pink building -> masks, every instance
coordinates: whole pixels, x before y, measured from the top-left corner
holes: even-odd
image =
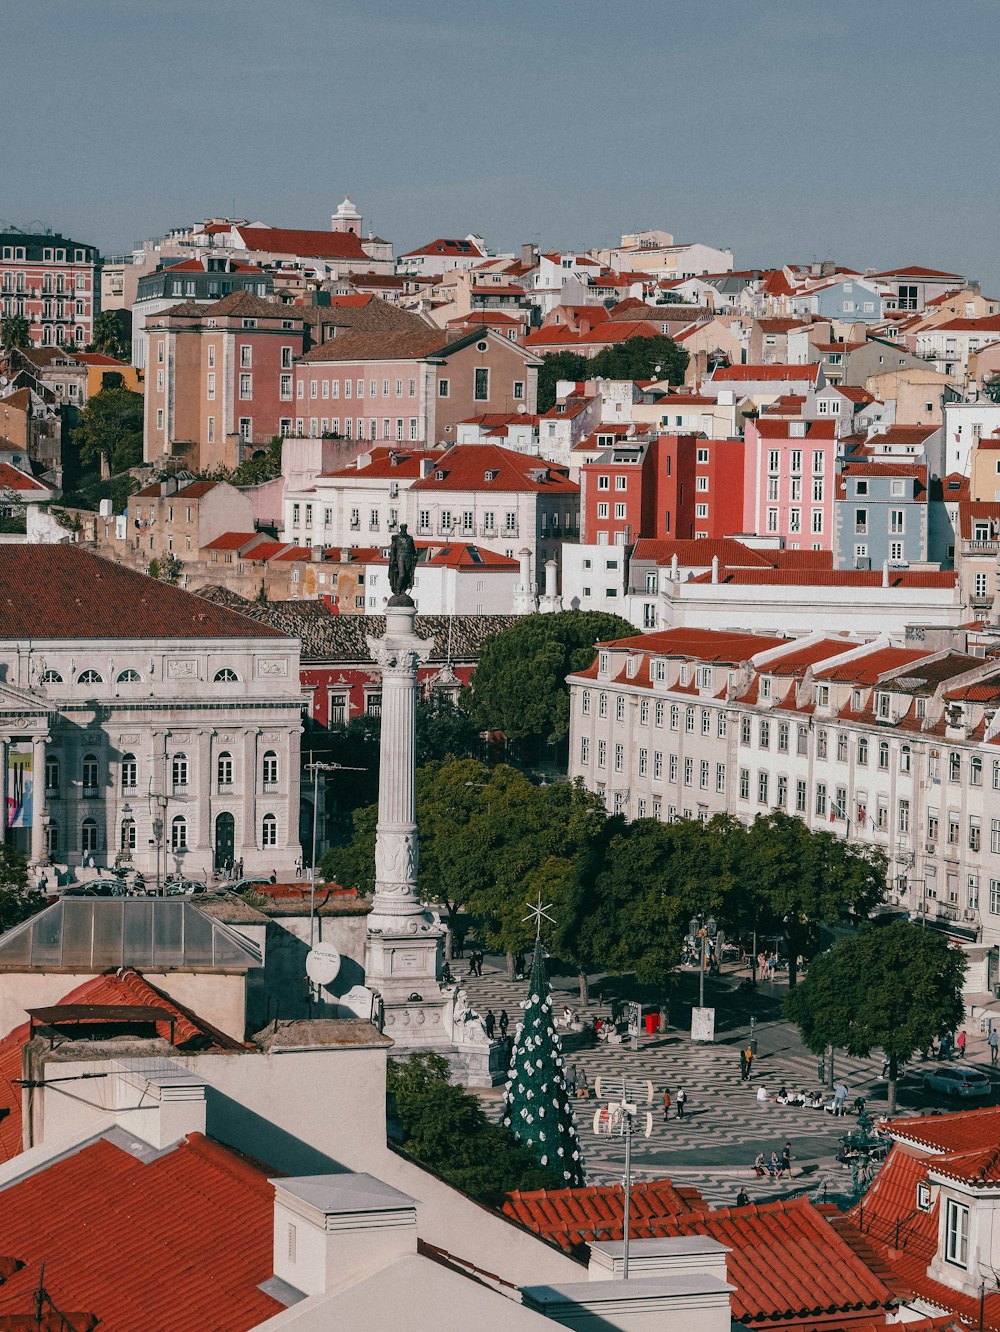
[[[835,420],[808,420],[764,417],[756,420],[747,419],[745,432],[743,532],[783,537],[788,549],[833,550],[837,446]]]

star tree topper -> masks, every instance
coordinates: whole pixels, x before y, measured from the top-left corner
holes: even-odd
[[[527,903],[528,909],[528,915],[521,919],[526,922],[534,917],[536,924],[536,941],[540,938],[541,925],[543,917],[550,923],[555,924],[554,918],[548,913],[553,904],[542,904],[541,894],[539,891],[537,904]]]

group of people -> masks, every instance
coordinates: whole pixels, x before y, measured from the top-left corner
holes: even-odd
[[[678,1087],[676,1097],[673,1101],[669,1089],[664,1089],[662,1097],[664,1122],[668,1122],[670,1109],[672,1104],[676,1106],[676,1119],[683,1119],[688,1098],[683,1087]]]
[[[498,1019],[491,1008],[488,1008],[484,1020],[484,1024],[487,1036],[492,1042],[498,1029],[500,1039],[506,1039],[509,1025],[509,1017],[505,1009],[501,1009]]]
[[[767,1175],[772,1179],[784,1176],[791,1177],[792,1154],[790,1141],[786,1140],[780,1154],[773,1149],[768,1160],[763,1151],[758,1152],[753,1163],[753,1171],[756,1177],[761,1177]],[[737,1205],[745,1205],[737,1198]],[[749,1202],[748,1196],[744,1201]]]
[[[481,947],[474,945],[469,955],[469,965],[467,975],[482,977],[482,967],[484,959],[484,953]]]
[[[777,951],[767,953],[762,950],[757,953],[756,957],[751,957],[750,964],[751,977],[754,981],[759,978],[773,983],[779,963]]]

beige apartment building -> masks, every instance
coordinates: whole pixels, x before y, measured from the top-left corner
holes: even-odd
[[[970,957],[967,992],[983,993],[994,976],[1000,922],[1000,661],[919,641],[896,647],[883,638],[864,644],[843,636],[817,634],[793,641],[749,633],[680,629],[604,643],[589,669],[571,677],[570,775],[604,796],[609,809],[633,818],[702,819],[724,812],[747,821],[777,809],[802,817],[810,827],[881,848],[889,860],[887,906],[942,929],[963,944]]]

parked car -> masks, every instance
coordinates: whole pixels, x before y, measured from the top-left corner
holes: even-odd
[[[126,896],[128,892],[127,884],[122,879],[93,879],[84,883],[71,885],[65,888],[62,895],[66,897],[111,897]]]
[[[203,881],[179,878],[167,882],[165,886],[165,895],[170,896],[203,894],[208,891],[207,886]]]
[[[233,893],[240,895],[248,891],[270,886],[270,879],[264,875],[257,877],[245,877],[234,881],[221,883],[218,890]]]
[[[923,1083],[926,1090],[946,1096],[955,1101],[962,1100],[989,1099],[992,1093],[992,1085],[987,1075],[978,1069],[957,1064],[944,1064],[929,1070],[924,1074]]]

